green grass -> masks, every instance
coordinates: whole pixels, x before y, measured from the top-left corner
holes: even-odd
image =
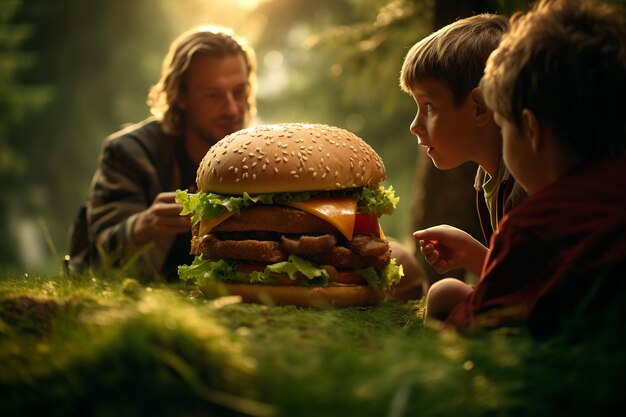
[[[195,416],[213,415],[338,416],[580,416],[619,415],[626,402],[623,398],[626,366],[621,336],[608,327],[594,338],[574,343],[563,338],[538,343],[520,331],[504,330],[469,337],[450,332],[442,333],[421,324],[421,303],[383,304],[375,307],[321,310],[241,304],[230,298],[209,301],[183,285],[141,284],[134,280],[112,277],[107,280],[86,276],[73,281],[62,277],[25,277],[8,275],[0,281],[0,416],[34,415],[65,416]]]

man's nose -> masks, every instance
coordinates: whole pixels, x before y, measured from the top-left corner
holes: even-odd
[[[240,110],[239,103],[235,96],[232,92],[228,92],[225,96],[224,109],[225,112],[229,114],[235,114],[239,112]]]

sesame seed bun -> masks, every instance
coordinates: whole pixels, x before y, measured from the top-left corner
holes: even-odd
[[[245,193],[253,194],[308,191],[324,191],[375,186],[386,179],[386,171],[382,159],[369,145],[356,135],[343,129],[319,124],[290,123],[292,124],[262,125],[238,131],[225,137],[212,147],[203,159],[197,173],[197,184],[201,191],[233,195]]]

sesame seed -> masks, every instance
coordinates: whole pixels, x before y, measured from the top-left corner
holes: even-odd
[[[274,167],[275,174],[276,173],[280,172],[279,171],[277,167]]]

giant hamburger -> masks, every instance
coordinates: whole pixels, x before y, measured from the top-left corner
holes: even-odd
[[[223,138],[206,153],[197,172],[198,193],[177,192],[177,201],[183,205],[182,215],[192,215],[192,254],[197,255],[192,264],[179,266],[179,278],[196,283],[201,291],[212,294],[229,294],[242,296],[242,301],[307,306],[341,306],[374,304],[382,299],[390,287],[399,281],[403,274],[402,269],[391,257],[390,247],[378,222],[379,216],[392,213],[398,201],[391,186],[386,189],[380,185],[386,178],[385,167],[379,155],[359,137],[340,128],[317,124],[293,124],[264,125],[238,131]]]

